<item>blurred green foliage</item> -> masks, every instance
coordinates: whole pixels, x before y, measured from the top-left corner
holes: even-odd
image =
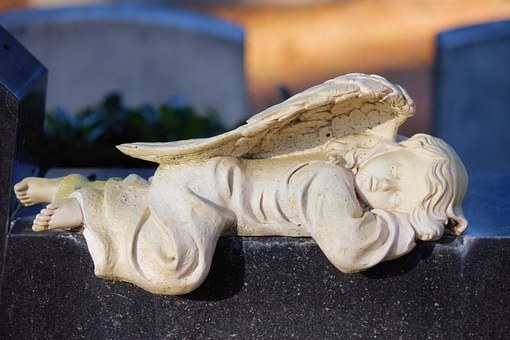
[[[189,106],[171,102],[164,104],[157,108],[148,105],[137,108],[127,108],[123,105],[122,98],[119,94],[109,94],[99,105],[87,108],[75,115],[61,109],[46,114],[45,127],[45,140],[42,148],[43,157],[41,166],[43,170],[53,167],[154,167],[153,163],[146,162],[126,156],[114,147],[119,144],[133,142],[161,142],[212,136],[224,132],[225,128],[218,114],[214,112],[208,112],[204,115],[199,115]]]

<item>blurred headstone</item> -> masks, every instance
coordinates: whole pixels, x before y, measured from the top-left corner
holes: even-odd
[[[38,174],[36,163],[37,148],[41,147],[42,133],[44,118],[44,104],[47,72],[44,66],[40,63],[1,26],[0,27],[0,142],[1,147],[0,160],[0,273],[2,273],[6,243],[6,238],[9,228],[9,219],[15,204],[12,195],[12,184],[24,177]]]
[[[510,133],[508,129],[510,125],[510,20],[465,27],[443,32],[438,35],[435,76],[435,102],[434,133],[452,145],[466,165],[468,172],[490,172],[501,173],[510,171]]]
[[[166,7],[109,5],[105,6],[73,7],[16,11],[0,15],[0,24],[10,31],[14,37],[35,55],[49,70],[47,105],[49,112],[61,106],[73,113],[100,102],[108,93],[117,92],[121,94],[127,106],[136,106],[147,104],[158,106],[171,98],[179,97],[201,114],[213,108],[228,126],[234,126],[247,117],[248,109],[244,67],[244,32],[240,27],[216,18],[188,11]]]

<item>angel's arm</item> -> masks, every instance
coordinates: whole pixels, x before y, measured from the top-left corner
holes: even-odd
[[[355,195],[353,177],[348,171],[336,166],[327,164],[316,168],[307,188],[305,211],[306,224],[311,234],[330,261],[340,270],[344,272],[358,272],[369,268],[381,262],[395,258],[408,252],[415,246],[414,239],[414,232],[410,225],[398,221],[395,215],[381,210],[363,211]]]

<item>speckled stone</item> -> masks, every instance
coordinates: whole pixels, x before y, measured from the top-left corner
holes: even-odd
[[[220,238],[209,276],[203,285],[193,293],[181,297],[153,295],[129,283],[102,280],[94,276],[92,262],[82,235],[67,233],[31,233],[29,217],[19,219],[9,236],[0,312],[0,337],[19,339],[61,339],[84,338],[90,339],[229,338],[381,338],[386,339],[481,338],[494,339],[507,338],[510,333],[510,222],[510,210],[506,207],[510,199],[510,176],[473,176],[465,203],[466,214],[472,223],[466,235],[458,238],[446,236],[438,242],[422,242],[413,252],[399,259],[381,264],[363,273],[347,275],[335,269],[311,239],[273,238]]]
[[[209,276],[204,285],[191,294],[179,297],[154,295],[128,283],[101,280],[93,275],[93,265],[82,236],[74,234],[25,234],[10,234],[2,295],[1,332],[5,338],[61,339],[66,338],[111,339],[128,338],[289,338],[412,338],[463,338],[472,337],[503,338],[509,334],[510,292],[510,238],[460,237],[447,237],[436,243],[422,243],[411,254],[359,274],[344,275],[332,266],[314,242],[309,239],[269,238],[224,238],[220,240]]]
[[[6,236],[8,232],[9,216],[13,206],[11,194],[12,182],[23,177],[32,175],[38,170],[34,165],[34,158],[37,154],[33,148],[38,148],[42,130],[44,115],[44,101],[47,70],[4,29],[0,25],[0,162],[0,276],[2,272],[3,259],[6,243]]]

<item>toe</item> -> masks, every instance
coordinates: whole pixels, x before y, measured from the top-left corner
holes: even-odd
[[[43,221],[50,221],[51,217],[51,216],[39,214],[36,215],[36,220]]]
[[[20,182],[14,185],[14,189],[16,192],[20,192],[26,190],[28,187],[27,183],[23,181]]]
[[[48,216],[52,216],[54,214],[55,210],[49,209],[42,209],[40,213],[42,215]]]
[[[33,225],[34,225],[47,227],[48,225],[48,221],[41,220],[36,218],[35,220],[34,218]]]
[[[60,205],[55,203],[51,203],[47,205],[46,208],[46,209],[53,210],[53,211],[57,209],[57,207],[58,209]]]
[[[34,224],[33,226],[32,224],[32,229],[34,232],[38,232],[47,230],[47,227],[42,226]]]
[[[25,206],[30,206],[35,204],[29,199],[23,199],[25,200],[20,200],[20,203]]]

